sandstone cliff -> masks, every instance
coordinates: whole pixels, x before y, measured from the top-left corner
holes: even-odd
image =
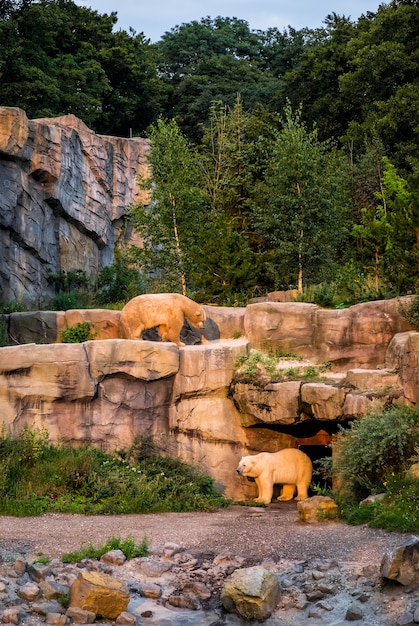
[[[90,276],[95,276],[102,267],[112,263],[115,244],[121,235],[126,210],[138,197],[140,193],[136,183],[137,176],[146,166],[147,139],[130,139],[96,135],[81,121],[72,115],[48,119],[28,120],[25,112],[17,108],[0,107],[0,302],[18,301],[34,308],[43,306],[54,294],[48,279],[49,275],[77,269],[84,270]]]

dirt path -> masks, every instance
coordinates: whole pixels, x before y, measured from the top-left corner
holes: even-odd
[[[261,563],[265,558],[282,559],[304,559],[309,562],[319,558],[379,566],[385,550],[401,544],[405,535],[360,526],[352,527],[339,522],[329,522],[308,525],[297,522],[296,502],[272,504],[264,509],[235,506],[209,513],[175,513],[140,515],[104,516],[92,516],[53,514],[28,518],[0,517],[0,556],[17,553],[27,557],[42,554],[51,557],[59,557],[64,553],[77,550],[84,544],[102,545],[111,537],[125,538],[131,535],[138,544],[146,536],[150,547],[161,545],[167,541],[176,542],[194,553],[218,554],[225,550]]]

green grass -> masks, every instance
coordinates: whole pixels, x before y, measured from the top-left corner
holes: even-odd
[[[235,365],[236,366],[235,381],[250,384],[258,384],[270,382],[278,382],[286,380],[315,380],[320,381],[326,378],[325,373],[331,369],[331,363],[329,362],[319,366],[301,366],[296,365],[285,368],[278,368],[279,362],[285,360],[302,361],[302,356],[286,353],[282,353],[278,351],[266,354],[257,350],[251,349],[249,353],[240,357]]]
[[[99,560],[102,556],[111,550],[121,550],[128,560],[137,557],[143,557],[148,555],[148,541],[145,536],[140,544],[136,544],[133,538],[130,536],[123,540],[119,537],[112,537],[104,544],[99,546],[95,546],[91,543],[84,545],[77,551],[63,554],[62,559],[63,563],[76,563],[88,558],[97,559]]]
[[[20,517],[38,515],[49,512],[89,514],[116,514],[213,510],[228,504],[222,495],[214,489],[212,478],[178,460],[158,455],[151,441],[140,441],[127,454],[111,455],[87,445],[76,448],[66,445],[55,445],[49,442],[47,432],[24,429],[19,439],[14,440],[4,435],[0,437],[0,514]]]
[[[372,503],[365,506],[353,505],[346,508],[343,516],[347,523],[354,525],[367,524],[371,527],[380,528],[393,532],[419,532],[419,479],[411,479],[406,477],[404,473],[392,476],[388,484],[386,494],[383,500]]]

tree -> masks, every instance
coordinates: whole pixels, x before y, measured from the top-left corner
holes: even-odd
[[[79,117],[92,129],[102,133],[127,135],[131,132],[142,132],[159,112],[162,81],[157,77],[155,51],[143,35],[121,31],[112,32],[117,20],[116,13],[101,15],[70,0],[22,0],[18,2],[10,1],[0,14],[0,98],[3,105],[20,107],[25,110],[29,118],[48,117],[71,113]]]
[[[332,13],[325,18],[323,28],[316,30],[300,55],[299,63],[286,72],[280,85],[278,95],[274,102],[277,107],[283,107],[288,100],[295,109],[302,103],[302,120],[310,127],[316,124],[320,140],[324,141],[331,138],[338,138],[345,133],[348,123],[354,116],[353,105],[353,98],[346,101],[342,98],[339,82],[340,76],[347,71],[349,59],[347,50],[347,46],[355,34],[355,25],[349,18]]]
[[[196,239],[205,218],[205,201],[203,179],[196,152],[183,135],[174,120],[167,122],[160,119],[150,132],[151,148],[148,158],[152,176],[141,181],[143,188],[150,190],[150,203],[136,205],[131,212],[132,223],[143,239],[143,246],[132,251],[148,281],[151,289],[180,292],[184,295],[192,289],[191,276],[199,244]]]
[[[308,280],[314,282],[326,277],[332,261],[336,260],[344,235],[344,195],[342,166],[336,154],[328,144],[319,142],[316,130],[308,131],[301,119],[301,108],[294,112],[289,104],[284,109],[283,129],[277,133],[269,168],[266,174],[266,183],[269,189],[266,206],[257,206],[256,211],[259,227],[267,238],[277,270],[279,283],[283,285],[296,284],[300,293]]]
[[[251,31],[246,21],[235,18],[224,18],[218,17],[213,20],[208,17],[201,20],[178,26],[165,34],[157,45],[162,60],[159,70],[167,85],[168,100],[166,110],[167,117],[176,118],[183,131],[192,141],[199,142],[208,119],[208,115],[213,101],[221,101],[229,106],[233,106],[238,92],[247,108],[253,108],[260,104],[266,104],[278,89],[278,80],[265,68],[259,67],[262,42],[259,34]]]
[[[417,52],[419,44],[419,7],[417,2],[394,0],[388,4],[381,4],[374,18],[360,21],[355,36],[348,42],[347,51],[349,61],[345,72],[340,78],[339,83],[342,96],[345,100],[352,102],[357,112],[352,121],[345,136],[361,143],[367,133],[373,131],[379,135],[387,153],[392,155],[392,159],[396,166],[411,170],[412,161],[419,158],[418,145],[418,129],[416,121],[419,114],[419,82],[417,68]]]
[[[380,190],[375,194],[379,203],[362,209],[361,223],[353,226],[353,235],[362,243],[367,260],[367,267],[374,277],[376,296],[380,295],[383,287],[391,290],[397,294],[413,287],[414,278],[417,274],[417,267],[418,255],[416,237],[416,231],[419,225],[417,218],[414,214],[412,196],[408,188],[407,181],[398,175],[395,168],[387,157],[382,158],[383,172],[380,179]]]

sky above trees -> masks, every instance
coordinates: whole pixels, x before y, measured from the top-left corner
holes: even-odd
[[[363,14],[369,11],[375,12],[381,3],[379,0],[314,0],[213,0],[209,2],[202,0],[183,0],[179,3],[175,3],[171,0],[158,0],[154,2],[132,2],[132,0],[75,0],[81,6],[89,7],[101,13],[117,12],[118,19],[117,28],[128,30],[131,26],[137,32],[141,32],[153,42],[158,41],[165,32],[169,31],[177,25],[195,20],[199,21],[203,17],[235,17],[247,21],[251,29],[266,30],[274,26],[280,30],[289,26],[298,29],[306,27],[313,28],[320,27],[325,17],[332,12],[350,17],[354,22]]]

